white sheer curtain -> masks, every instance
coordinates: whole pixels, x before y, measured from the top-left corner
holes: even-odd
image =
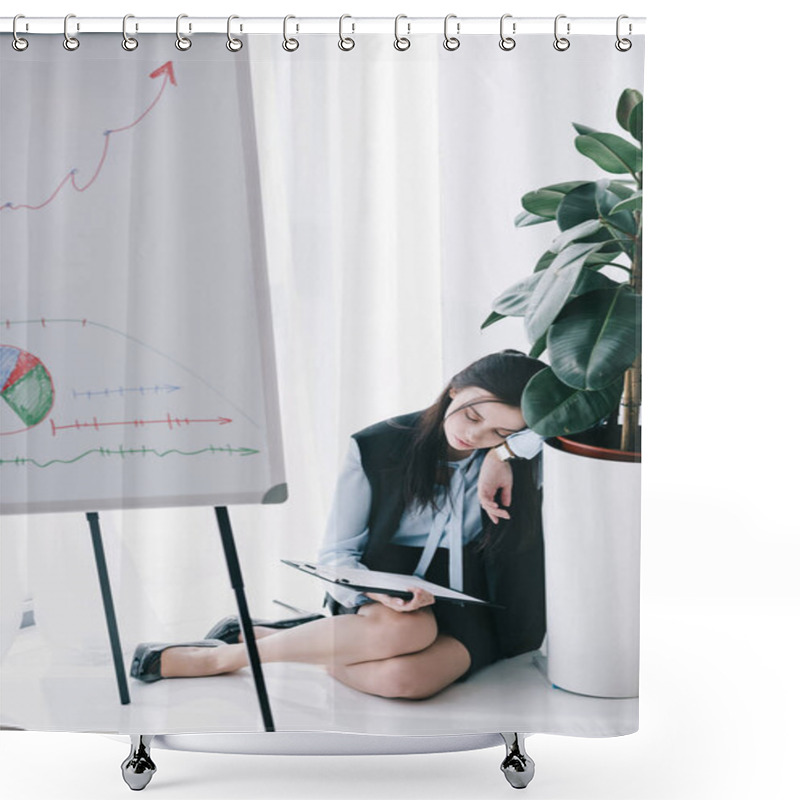
[[[353,52],[339,52],[334,36],[306,36],[297,52],[285,53],[276,37],[251,37],[247,43],[252,69],[289,494],[283,505],[231,509],[252,614],[278,616],[273,598],[316,609],[323,593],[315,583],[280,564],[280,558],[313,558],[322,535],[336,477],[349,434],[373,422],[428,405],[452,375],[478,356],[507,347],[528,348],[519,320],[507,320],[480,331],[495,296],[528,273],[554,233],[552,226],[514,230],[521,195],[548,183],[602,174],[570,146],[573,121],[613,131],[614,102],[635,69],[619,70],[612,37],[587,37],[567,53],[556,53],[550,36],[537,37],[509,54],[498,49],[496,36],[470,37],[456,53],[443,50],[440,36],[416,36],[409,52],[396,52],[387,36],[359,36]],[[178,509],[102,514],[124,646],[159,637],[196,638],[219,616],[236,612],[211,509]],[[31,588],[54,637],[83,649],[107,650],[85,521],[76,514],[17,520],[31,532]],[[643,47],[636,47],[625,59],[643,59]],[[77,609],[96,608],[89,618]],[[53,531],[71,531],[55,541]]]
[[[611,40],[592,36],[566,59],[545,35],[524,52],[503,53],[492,36],[475,37],[454,53],[443,50],[439,36],[417,36],[410,51],[397,53],[385,36],[361,36],[354,51],[342,54],[328,37],[307,37],[289,58],[272,38],[254,41],[253,70],[262,167],[270,277],[276,311],[282,411],[286,435],[290,500],[285,507],[270,510],[280,531],[293,530],[306,537],[311,552],[317,544],[347,436],[364,425],[429,404],[450,376],[480,355],[506,347],[528,348],[519,320],[508,320],[480,331],[495,295],[528,273],[553,234],[553,226],[515,230],[513,224],[524,192],[574,176],[596,177],[586,159],[570,146],[574,121],[614,130],[614,102],[634,70],[626,63],[622,72]],[[300,540],[283,539],[285,549]]]

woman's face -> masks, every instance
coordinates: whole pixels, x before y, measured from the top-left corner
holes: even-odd
[[[483,389],[476,387],[449,390],[452,401],[446,412],[444,422],[444,430],[448,446],[448,459],[455,460],[465,458],[474,450],[494,447],[498,445],[508,436],[526,427],[520,408],[503,404],[495,396]]]

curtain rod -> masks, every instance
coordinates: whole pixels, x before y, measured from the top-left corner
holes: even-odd
[[[288,29],[293,34],[338,34],[342,29],[345,34],[362,33],[395,33],[396,18],[376,17],[358,17],[346,15],[345,19],[296,16],[287,19]],[[571,17],[560,14],[558,22],[560,35],[616,35],[618,20],[614,17]],[[68,23],[70,35],[94,33],[122,33],[122,17],[84,17],[70,15]],[[252,17],[234,17],[231,22],[231,31],[236,34],[284,34],[284,17],[261,18]],[[506,17],[503,28],[509,35],[554,34],[555,17]],[[449,21],[449,30],[457,35],[496,34],[500,31],[500,17],[453,17]],[[65,17],[30,17],[19,15],[16,26],[17,34],[65,34]],[[141,17],[129,16],[126,25],[127,34],[175,33],[177,22],[175,17]],[[180,27],[182,34],[227,33],[228,17],[196,17],[181,14]],[[403,17],[397,22],[402,35],[427,34],[443,34],[445,17]],[[644,34],[645,18],[622,16],[620,33],[626,36]],[[3,16],[0,20],[0,33],[13,33],[14,18]]]

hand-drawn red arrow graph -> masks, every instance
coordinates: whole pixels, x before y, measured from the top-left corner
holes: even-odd
[[[71,424],[58,426],[51,417],[51,427],[52,435],[56,436],[58,431],[72,429],[90,429],[99,430],[104,427],[123,426],[143,427],[147,425],[166,424],[172,429],[177,427],[200,423],[215,423],[219,425],[231,424],[232,419],[219,416],[212,419],[193,419],[174,417],[168,413],[164,419],[148,420],[137,419],[125,421],[99,422],[95,416],[89,421],[81,422],[77,420]]]
[[[149,75],[150,79],[164,76],[160,88],[155,98],[145,110],[131,123],[125,126],[104,131],[104,144],[102,154],[93,175],[84,185],[80,186],[76,180],[77,168],[71,169],[48,198],[39,205],[19,204],[8,202],[0,206],[0,211],[9,210],[28,210],[37,211],[49,205],[58,195],[63,187],[69,183],[76,192],[84,192],[96,181],[104,165],[109,149],[112,134],[118,133],[132,129],[142,121],[158,103],[164,92],[168,81],[173,85],[177,85],[174,74],[173,61],[168,61]]]

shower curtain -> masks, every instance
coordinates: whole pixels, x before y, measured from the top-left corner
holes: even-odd
[[[469,596],[465,605],[436,596],[434,608],[479,609],[493,643],[485,664],[458,638],[446,661],[472,665],[415,700],[336,668],[348,642],[343,627],[330,628],[331,659],[276,655],[260,664],[274,730],[439,735],[511,730],[603,737],[638,729],[638,431],[623,460],[569,452],[569,440],[616,432],[624,383],[639,366],[643,36],[620,49],[610,35],[575,37],[567,49],[545,35],[530,35],[504,50],[495,36],[469,36],[455,49],[442,48],[442,35],[412,35],[408,49],[393,47],[391,35],[357,35],[350,50],[331,36],[299,36],[296,50],[279,36],[244,35],[242,49],[229,51],[224,34],[197,34],[187,50],[176,49],[174,35],[143,34],[136,50],[121,49],[119,34],[86,34],[71,52],[57,36],[35,37],[23,52],[0,38],[2,125],[0,177],[0,499],[2,503],[2,653],[0,723],[7,728],[133,733],[258,732],[266,728],[251,664],[215,675],[144,680],[131,673],[141,643],[201,643],[219,619],[239,614],[213,509],[228,508],[250,613],[258,620],[358,621],[369,597],[321,579],[304,565],[326,564],[334,578],[366,556],[379,516],[370,505],[389,466],[369,453],[369,437],[400,431],[401,470],[420,416],[469,364],[509,349],[538,360],[531,381],[553,380],[570,319],[583,318],[590,363],[572,364],[584,377],[543,413],[532,393],[521,405],[462,406],[458,414],[496,426],[480,443],[445,437],[448,486],[431,508],[405,508],[405,546],[438,545],[438,571],[373,562],[373,570],[412,573]],[[489,457],[511,476],[511,527],[529,544],[458,564],[452,531],[470,528],[473,546],[491,525],[477,500],[478,471]],[[579,434],[560,439],[547,426],[559,412],[588,405]],[[429,640],[359,658],[374,661],[421,653],[447,628],[444,615]]]

